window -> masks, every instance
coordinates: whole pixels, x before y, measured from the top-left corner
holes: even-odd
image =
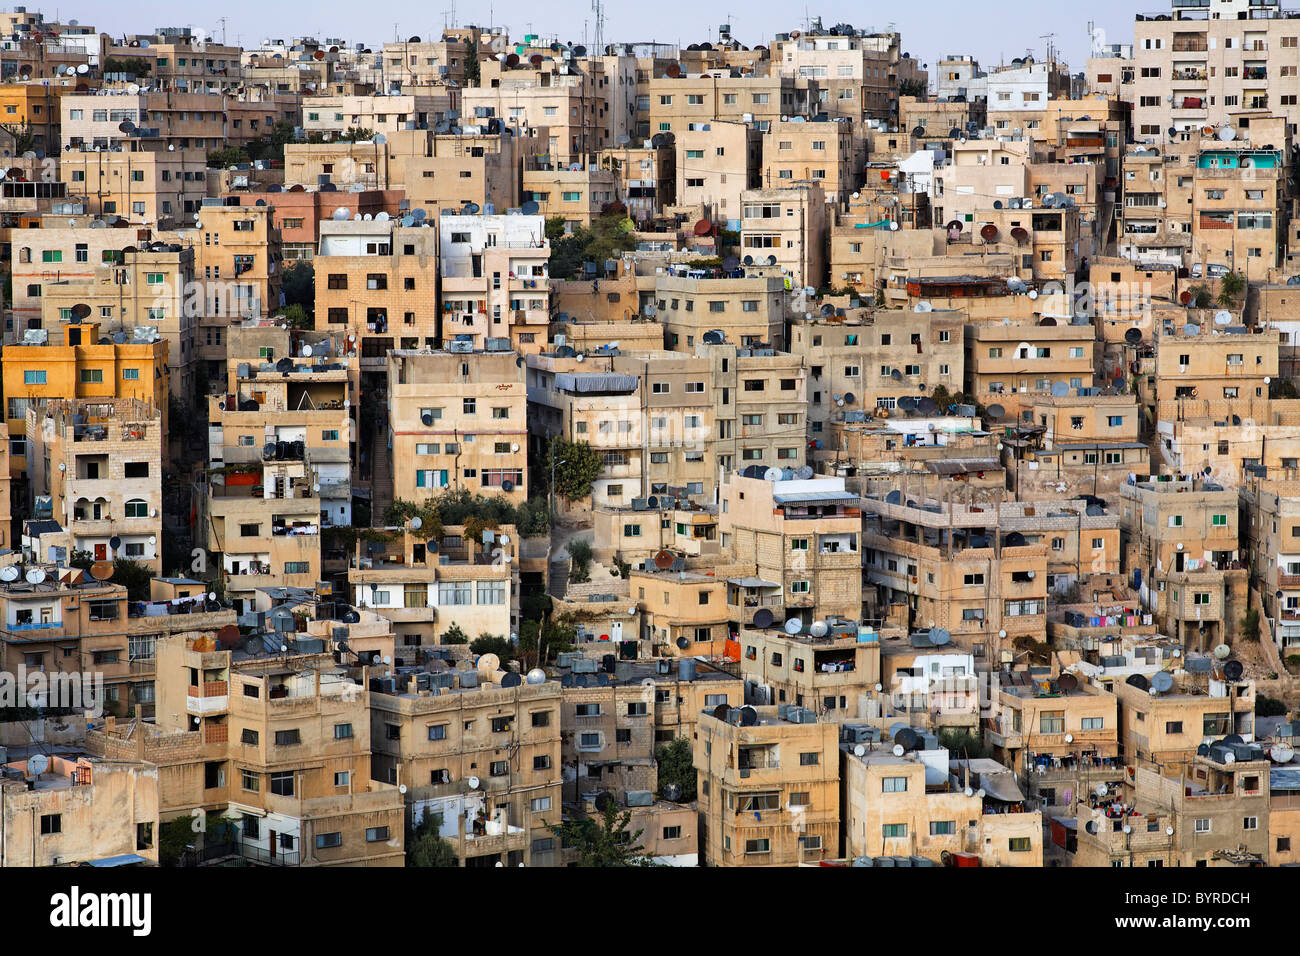
[[[770,841],[768,838],[746,839],[745,850],[746,855],[759,854],[765,854],[770,852]]]
[[[956,821],[931,821],[929,825],[930,836],[953,835],[956,833]]]
[[[1008,847],[1010,852],[1029,852],[1031,849],[1031,838],[1027,837],[1014,837],[1008,839]]]
[[[1104,717],[1085,717],[1081,719],[1081,730],[1099,730],[1103,729]]]
[[[576,705],[576,716],[582,717],[601,716],[601,705],[598,703],[581,703]]]
[[[62,832],[61,821],[61,814],[46,814],[41,816],[40,825],[42,835],[48,835],[59,834]]]
[[[333,730],[333,735],[335,740],[351,739],[353,736],[353,728],[351,723],[343,723],[341,724],[335,724]]]
[[[244,791],[253,792],[259,792],[260,788],[260,778],[256,773],[246,770],[241,770],[241,786]]]
[[[886,777],[882,779],[882,793],[899,793],[906,792],[908,782],[906,777]]]
[[[535,813],[548,811],[551,809],[552,799],[550,796],[542,797],[530,799],[530,810]]]
[[[297,745],[301,743],[300,733],[298,729],[291,729],[287,730],[280,730],[275,732],[275,742],[276,746],[286,746]]]
[[[389,838],[389,828],[386,826],[366,828],[366,842],[386,842]]]
[[[33,370],[29,369],[24,371],[24,385],[31,385],[37,384],[42,385],[47,384],[47,374],[46,370]]]
[[[492,761],[489,767],[490,775],[495,777],[506,776],[509,772],[509,765],[507,760]]]
[[[350,782],[350,771],[340,771],[334,773],[334,785],[336,788],[347,787]]]
[[[241,744],[256,746],[259,741],[259,731],[252,729],[244,728],[241,733]]]
[[[317,849],[324,849],[341,847],[342,841],[342,837],[340,832],[329,832],[316,835],[315,845]]]
[[[897,838],[906,838],[907,834],[907,825],[904,823],[897,823],[893,824],[884,824],[882,827],[882,837],[886,839]]]
[[[1252,831],[1258,829],[1258,818],[1254,816],[1243,817],[1242,830]]]
[[[1040,714],[1040,732],[1046,734],[1059,734],[1064,733],[1064,711],[1047,711]]]
[[[1194,821],[1194,833],[1207,833],[1211,832],[1211,818],[1196,818]]]
[[[816,752],[805,752],[800,754],[800,766],[814,766],[819,764],[820,753]]]
[[[281,796],[293,796],[295,792],[294,773],[290,771],[272,772],[270,783],[270,793]]]
[[[1165,732],[1168,734],[1181,734],[1183,731],[1183,723],[1180,721],[1167,721],[1165,727]]]

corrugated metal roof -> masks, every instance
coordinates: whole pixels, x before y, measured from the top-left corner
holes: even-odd
[[[756,577],[745,577],[743,578],[729,578],[727,582],[745,588],[776,587],[780,587],[780,583],[769,582]]]
[[[926,469],[935,474],[944,475],[960,474],[994,470],[1001,467],[999,463],[992,459],[944,459],[925,462]]]
[[[555,377],[555,386],[556,390],[580,393],[631,393],[637,389],[638,381],[636,376],[613,373],[557,373]]]
[[[847,501],[855,502],[859,500],[858,495],[847,491],[807,491],[805,492],[794,492],[786,494],[774,494],[774,501],[781,504],[794,503],[806,503]]]

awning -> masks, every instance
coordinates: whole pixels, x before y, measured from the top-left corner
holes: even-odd
[[[116,856],[104,858],[98,860],[88,861],[88,865],[95,867],[115,867],[129,865],[141,864],[150,862],[145,858],[137,854],[125,854]]]
[[[557,373],[555,377],[555,390],[576,393],[631,393],[637,390],[638,380],[636,376],[613,373]]]
[[[775,502],[782,504],[809,504],[843,502],[859,502],[859,495],[846,491],[808,491],[776,495],[773,496]]]
[[[778,583],[766,581],[756,577],[746,577],[742,578],[731,578],[727,579],[728,583],[744,588],[776,588],[782,586]]]
[[[985,790],[987,796],[1000,801],[1011,803],[1022,803],[1025,799],[1011,773],[995,773],[985,774],[978,774],[981,789]]]

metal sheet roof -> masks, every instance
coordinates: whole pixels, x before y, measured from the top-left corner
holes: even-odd
[[[860,499],[856,494],[846,491],[807,491],[784,494],[774,494],[774,499],[777,503],[786,504],[829,502],[856,502]]]
[[[557,373],[555,377],[555,386],[557,390],[580,393],[631,393],[637,389],[638,381],[636,376],[613,373]]]
[[[736,585],[743,588],[780,587],[779,583],[766,581],[756,577],[745,577],[741,578],[731,578],[727,579],[728,583]]]

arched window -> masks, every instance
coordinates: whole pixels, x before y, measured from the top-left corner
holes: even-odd
[[[148,506],[146,501],[142,499],[130,499],[125,504],[125,518],[144,518],[148,516]]]

